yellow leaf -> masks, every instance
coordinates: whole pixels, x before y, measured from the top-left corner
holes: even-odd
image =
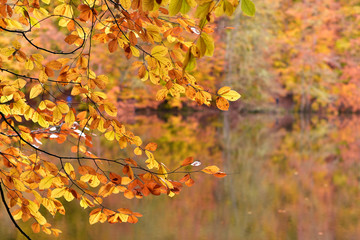
[[[100,183],[100,182],[97,176],[89,174],[86,174],[84,175],[79,179],[84,182],[88,182],[88,184],[92,187],[97,187]]]
[[[117,214],[122,222],[127,222],[129,216],[125,214],[121,213],[117,213]]]
[[[131,6],[131,0],[120,0],[120,2],[121,6],[125,8],[127,10],[129,10]]]
[[[63,196],[67,191],[65,187],[61,187],[63,188],[55,188],[55,189],[51,191],[51,198],[59,198]]]
[[[42,101],[38,106],[39,109],[42,110],[46,109],[46,105],[44,101]]]
[[[141,146],[142,145],[142,141],[140,137],[138,136],[136,136],[131,139],[133,144],[138,145],[136,146]]]
[[[115,136],[115,135],[114,131],[110,131],[105,134],[105,138],[109,140],[110,141],[114,140]]]
[[[150,152],[146,150],[145,149],[145,154],[146,154],[148,158],[145,162],[146,164],[147,162],[147,167],[150,169],[156,168],[154,169],[159,169],[159,165],[157,161],[155,160],[154,155]]]
[[[63,115],[64,114],[65,114],[69,112],[69,106],[65,103],[61,102],[57,104],[57,108],[59,108],[59,109]]]
[[[71,190],[66,189],[68,190],[64,193],[64,196],[65,200],[69,202],[73,200],[74,198],[73,194],[69,191]]]
[[[41,71],[39,75],[39,81],[42,83],[46,82],[48,79],[48,77],[46,73],[44,72],[46,71]]]
[[[5,103],[12,100],[13,98],[13,94],[9,95],[11,96],[1,96],[0,99],[0,103]],[[7,105],[4,105],[0,106],[1,107],[7,107],[8,109],[8,106]]]
[[[183,4],[183,1],[187,2],[184,0],[171,0],[169,6],[169,15],[172,16],[176,15],[179,11],[180,13],[181,8]]]
[[[64,168],[65,172],[73,179],[75,179],[75,172],[73,166],[72,167],[71,163],[67,162],[66,164],[65,162]]]
[[[21,219],[23,212],[22,213],[21,209],[19,209],[17,210],[12,213],[13,218],[16,220],[17,220]]]
[[[40,113],[38,116],[38,121],[39,125],[46,128],[47,127],[49,127],[49,122],[44,119],[44,118]]]
[[[20,191],[24,191],[27,190],[27,189],[23,183],[23,182],[15,178],[13,178],[14,185],[16,189]]]
[[[225,86],[221,88],[217,91],[218,96],[219,95],[221,95],[226,93],[230,91],[232,89],[230,87],[226,86]]]
[[[153,0],[143,0],[142,3],[143,12],[144,11],[149,11],[153,10],[155,3],[155,1]]]
[[[122,177],[121,180],[121,185],[127,185],[131,182],[133,182],[131,181],[133,180],[128,177]]]
[[[0,50],[0,54],[6,57],[8,57],[12,55],[15,51],[15,49],[13,48],[3,48],[1,49]]]
[[[220,169],[216,166],[212,165],[214,166],[209,166],[201,170],[202,171],[205,173],[210,174],[214,174],[220,171]]]
[[[160,56],[165,56],[168,52],[168,48],[167,48],[164,46],[156,46],[151,50],[151,54],[153,57]]]
[[[100,89],[104,89],[105,88],[107,83],[108,83],[108,77],[104,75],[100,75],[98,76],[97,76],[94,80],[96,84]]]
[[[170,189],[173,189],[174,187],[172,183],[166,179],[162,177],[160,177],[161,183],[165,186]]]
[[[46,177],[41,180],[39,184],[39,189],[42,190],[50,188],[54,179],[54,176],[50,175]]]
[[[27,59],[25,63],[25,67],[26,69],[31,70],[34,68],[34,63],[29,59]]]
[[[90,214],[89,221],[90,224],[92,225],[96,223],[100,220],[101,214],[102,214],[101,211],[99,211],[93,214]]]
[[[44,57],[40,54],[32,54],[31,56],[35,61],[41,65],[41,64],[44,59]]]
[[[130,46],[131,51],[133,56],[135,57],[139,57],[140,56],[140,52],[136,47],[132,46]]]
[[[56,214],[57,210],[56,206],[53,200],[46,198],[44,198],[42,202],[42,204],[49,212],[51,214],[54,216]]]
[[[230,101],[234,101],[238,100],[241,96],[240,94],[233,90],[231,90],[227,92],[226,93],[221,95],[221,96]]]
[[[84,208],[85,209],[90,206],[91,207],[95,205],[90,201],[90,200],[85,197],[82,197],[80,201],[80,206]]]
[[[141,148],[137,147],[134,149],[134,153],[137,155],[142,155],[142,152]]]
[[[43,225],[47,223],[47,221],[44,216],[39,213],[41,212],[36,212],[38,213],[34,216],[37,222],[41,225]]]
[[[62,118],[62,114],[58,107],[57,106],[53,112],[53,121],[54,123],[58,123]]]
[[[18,79],[15,81],[14,80],[13,86],[19,89],[23,88],[27,83],[27,81],[23,79],[20,78]]]
[[[62,231],[58,229],[52,228],[51,229],[51,230],[54,236],[57,237],[58,237],[61,232],[62,234]]]
[[[156,100],[159,101],[164,100],[166,97],[169,91],[165,88],[164,89],[160,89],[156,94]]]
[[[115,106],[111,103],[108,102],[104,104],[104,109],[106,113],[110,116],[115,117],[117,114],[117,110]]]
[[[161,175],[166,178],[168,177],[167,171],[166,170],[164,166],[162,165],[160,165],[158,173],[160,174],[158,175]]]
[[[72,110],[71,110],[66,114],[65,118],[65,122],[71,126],[75,120],[75,116]]]
[[[41,93],[42,93],[43,89],[42,85],[40,84],[36,84],[36,85],[32,87],[30,91],[30,95],[29,98],[32,99],[36,97]]]
[[[2,95],[4,96],[8,96],[14,93],[15,91],[15,89],[11,86],[4,86],[2,90]]]
[[[16,40],[13,40],[15,41],[12,41],[12,45],[13,45],[15,49],[19,50],[21,48],[21,44]]]

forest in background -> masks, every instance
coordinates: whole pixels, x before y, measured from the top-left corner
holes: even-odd
[[[251,18],[243,16],[239,8],[233,17],[221,17],[214,24],[214,34],[215,46],[214,57],[201,59],[197,67],[193,70],[196,77],[213,89],[223,85],[229,85],[238,90],[242,96],[241,100],[232,104],[233,108],[248,111],[293,111],[330,113],[355,112],[360,111],[360,70],[359,66],[360,60],[360,1],[356,0],[347,1],[327,0],[323,1],[311,0],[296,1],[290,0],[269,0],[256,2],[257,10],[255,17]],[[111,64],[115,56],[108,58],[106,54],[99,52],[98,68],[112,73],[114,81],[111,92],[124,112],[138,108],[146,108],[171,107],[182,107],[190,105],[196,108],[196,104],[170,98],[165,107],[161,102],[157,102],[153,97],[157,89],[141,82],[136,75],[137,73],[126,60],[124,56],[117,56],[116,64]]]
[[[232,16],[224,15],[211,24],[214,30],[212,34],[215,42],[214,56],[200,59],[192,74],[211,91],[228,84],[241,93],[242,97],[240,101],[232,103],[233,109],[255,112],[260,111],[291,111],[331,113],[352,112],[359,112],[360,108],[360,67],[360,0],[326,0],[322,1],[314,0],[295,1],[291,0],[269,0],[256,2],[256,13],[254,17],[244,16],[239,7]],[[138,66],[119,52],[109,53],[100,46],[94,46],[93,51],[96,56],[90,63],[97,74],[108,73],[110,82],[107,86],[108,97],[117,105],[120,117],[139,109],[161,109],[190,107],[197,109],[196,103],[184,99],[170,98],[164,101],[156,101],[155,95],[160,88],[139,80]],[[53,49],[63,49],[67,43],[58,40],[64,36],[51,22],[45,22],[41,25],[43,30],[33,34],[35,41]],[[5,34],[1,36],[0,46],[7,46],[15,37]]]

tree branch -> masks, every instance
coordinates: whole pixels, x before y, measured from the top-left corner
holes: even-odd
[[[4,192],[2,187],[3,183],[1,181],[0,186],[0,190],[1,198],[3,205],[4,205],[11,220],[15,226],[26,239],[31,240],[31,239],[21,228],[17,223],[15,219],[13,217],[10,211],[10,209],[6,202]]]

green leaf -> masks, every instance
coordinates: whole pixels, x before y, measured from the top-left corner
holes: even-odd
[[[197,44],[198,47],[200,51],[202,57],[203,56],[212,56],[214,52],[214,41],[211,36],[206,33],[202,32],[200,36],[200,38]]]
[[[241,0],[241,8],[243,12],[245,15],[253,17],[254,16],[256,11],[255,6],[255,4],[250,0]]]
[[[171,0],[169,6],[169,15],[172,16],[176,15],[180,10],[182,6],[183,0]]]

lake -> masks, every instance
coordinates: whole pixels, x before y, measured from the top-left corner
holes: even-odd
[[[143,138],[144,142],[155,141],[159,145],[155,156],[169,166],[177,166],[185,157],[192,156],[204,165],[217,165],[229,175],[224,178],[217,178],[201,173],[194,175],[195,185],[189,188],[185,186],[180,194],[172,198],[164,196],[129,200],[117,195],[104,202],[113,208],[126,207],[143,214],[137,224],[89,224],[87,210],[83,210],[77,202],[65,203],[66,216],[58,215],[48,221],[64,232],[58,239],[186,239],[308,239],[360,239],[360,116],[283,115],[277,114],[239,114],[230,112],[222,114],[209,114],[196,113],[189,115],[168,116],[153,114],[148,117],[140,116],[126,120],[132,130]],[[0,228],[1,239],[23,239],[13,226],[1,206],[0,216],[1,220]],[[106,141],[98,140],[94,149],[95,153],[114,158],[127,154],[114,146],[106,146]],[[37,239],[48,239],[45,233],[30,235]],[[21,224],[27,232],[31,233],[30,224]],[[45,148],[54,149],[57,144],[48,143]]]

